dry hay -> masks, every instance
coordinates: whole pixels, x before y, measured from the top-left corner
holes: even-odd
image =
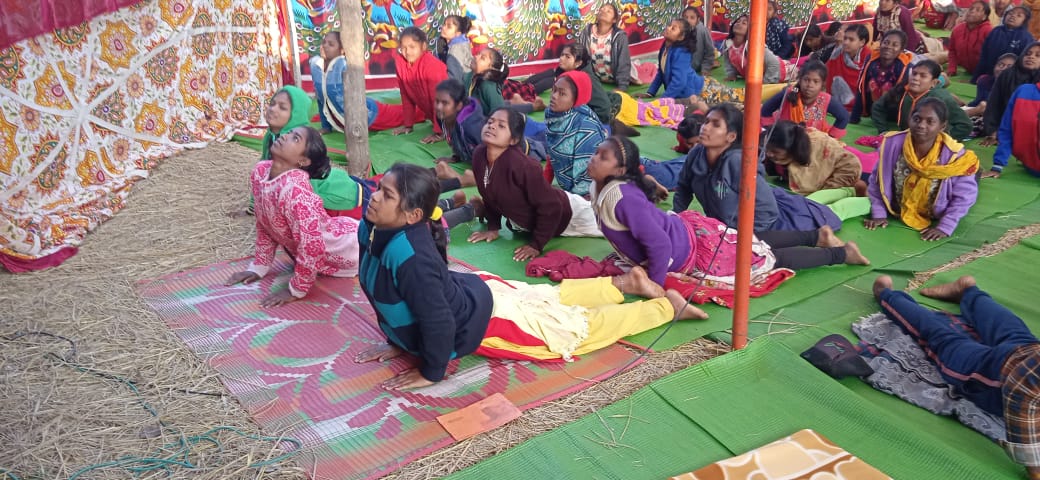
[[[1009,230],[994,242],[985,244],[968,253],[961,256],[948,263],[927,271],[917,273],[908,283],[907,289],[912,290],[920,287],[937,274],[957,268],[973,261],[979,258],[992,256],[1004,251],[1019,243],[1023,239],[1040,233],[1040,224],[1033,224]]]
[[[727,352],[729,346],[702,338],[663,352],[654,352],[647,354],[646,361],[625,372],[577,393],[529,410],[518,419],[500,428],[476,436],[431,454],[402,468],[397,472],[385,478],[398,480],[440,478],[477,463],[482,460],[502,452],[538,435],[572,422],[605,406],[623,399],[652,381]]]
[[[21,275],[0,274],[0,335],[8,339],[20,332],[41,331],[67,337],[75,344],[36,334],[0,342],[0,466],[26,478],[67,478],[81,468],[127,456],[154,457],[157,448],[177,440],[178,435],[199,435],[216,426],[229,425],[253,434],[260,433],[236,401],[227,396],[214,371],[193,355],[134,293],[134,283],[177,271],[246,255],[252,250],[252,220],[227,215],[245,204],[248,174],[257,154],[234,144],[218,144],[204,150],[183,153],[164,162],[153,174],[154,178],[138,183],[128,201],[127,208],[88,237],[80,252],[57,269]],[[199,445],[190,461],[202,467],[192,473],[174,468],[174,478],[254,478],[256,471],[245,467],[251,462],[280,454],[269,442],[252,441],[223,433],[214,436],[224,442],[222,453],[209,444]],[[134,382],[143,400],[153,407],[169,427],[160,428],[157,419],[146,411],[126,383],[74,369],[65,360]],[[271,478],[304,478],[304,474],[291,464],[283,464]],[[82,478],[128,478],[125,470],[111,469],[90,473]],[[164,475],[161,470],[144,478]]]
[[[252,219],[228,215],[243,208],[248,193],[246,180],[257,153],[234,144],[215,144],[205,150],[185,152],[164,162],[149,179],[136,185],[125,210],[88,236],[81,252],[56,269],[20,275],[0,274],[0,406],[0,480],[5,468],[24,478],[65,479],[85,467],[129,457],[153,457],[159,448],[185,436],[201,435],[222,424],[256,435],[261,433],[235,399],[226,395],[217,373],[192,354],[133,291],[138,281],[251,254],[254,237]],[[719,353],[721,347],[705,341],[649,357],[647,362],[601,386],[532,411],[516,424],[449,449],[458,467],[470,465],[508,445],[576,419],[591,409],[612,402],[653,379]],[[219,433],[222,451],[205,442],[193,449],[191,460],[199,469],[172,468],[170,478],[212,479],[235,478],[305,479],[307,475],[291,459],[264,469],[248,468],[249,464],[281,454],[270,443]],[[423,468],[443,474],[452,471],[436,465],[443,456],[434,454],[410,467],[401,477]],[[80,478],[128,478],[126,470],[114,468],[94,471]],[[37,331],[66,337],[74,343],[44,335],[17,335]],[[165,426],[143,408],[141,400],[155,409]],[[142,396],[138,397],[120,378],[134,383]],[[158,470],[141,478],[166,477],[166,471]],[[75,369],[71,363],[95,370],[94,374]],[[517,439],[511,443],[498,440],[501,436]]]

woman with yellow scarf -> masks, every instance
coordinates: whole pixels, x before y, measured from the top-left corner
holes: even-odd
[[[922,240],[932,241],[951,236],[959,221],[976,201],[978,190],[976,175],[979,169],[979,162],[976,155],[944,132],[949,112],[944,102],[936,98],[924,98],[915,105],[911,113],[909,130],[885,134],[879,149],[880,158],[868,184],[868,194],[871,204],[871,217],[863,222],[868,230],[887,227],[889,214],[898,217],[908,226],[920,231]]]

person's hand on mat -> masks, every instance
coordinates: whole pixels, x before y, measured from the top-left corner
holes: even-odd
[[[927,241],[933,241],[945,238],[950,236],[938,229],[933,227],[925,229],[921,231],[921,239]]]
[[[490,242],[495,240],[499,238],[499,234],[498,230],[488,230],[490,231],[474,232],[468,238],[469,243],[476,243],[482,241]]]
[[[888,224],[887,218],[883,218],[877,219],[874,218],[864,219],[864,227],[869,230],[873,230],[879,227],[882,228],[886,228]]]
[[[407,127],[403,126],[401,127],[395,128],[392,132],[392,134],[396,136],[396,135],[407,134],[412,133],[413,129],[412,127]]]
[[[978,146],[993,146],[999,144],[995,134],[986,137],[979,141]]]
[[[389,390],[398,390],[418,388],[433,385],[435,382],[430,381],[423,377],[417,368],[411,368],[382,383],[383,388]]]
[[[631,96],[635,98],[645,99],[652,98],[652,97],[649,93],[643,92],[639,92],[641,93],[636,93]]]
[[[295,301],[297,298],[293,296],[290,290],[287,287],[286,289],[280,290],[265,297],[261,302],[261,307],[268,308],[283,305]]]
[[[1000,178],[1002,172],[993,170],[989,170],[989,171],[984,172],[981,174],[981,178],[993,178],[995,179]]]
[[[240,283],[247,284],[255,282],[260,280],[260,276],[253,272],[249,271],[242,271],[234,274],[225,282],[225,286],[231,286]]]
[[[405,352],[398,347],[388,343],[383,344],[371,347],[355,355],[355,363],[364,363],[372,361],[377,361],[381,362],[388,361],[401,355]]]
[[[431,134],[431,135],[424,137],[421,141],[422,144],[429,144],[437,142],[444,140],[443,136],[439,134]]]
[[[514,255],[513,257],[514,261],[526,261],[536,257],[541,253],[536,249],[528,245],[524,245],[514,250]]]
[[[725,81],[730,82],[736,81],[737,77],[735,76],[727,76],[726,78],[725,76]]]

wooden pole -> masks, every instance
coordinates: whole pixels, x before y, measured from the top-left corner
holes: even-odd
[[[741,349],[746,346],[748,337],[748,322],[750,277],[752,260],[751,245],[754,232],[755,200],[757,176],[761,116],[762,88],[764,66],[765,32],[767,9],[767,0],[751,0],[748,37],[748,67],[746,73],[745,108],[743,138],[743,151],[738,213],[738,231],[735,288],[735,299],[733,308],[732,339],[734,349]]]
[[[364,77],[365,71],[364,49],[366,45],[364,34],[364,20],[362,15],[361,0],[339,0],[337,5],[341,26],[340,35],[347,65],[344,75],[344,127],[345,143],[348,160],[348,171],[353,175],[365,178],[370,175],[371,164],[369,151],[367,114]]]

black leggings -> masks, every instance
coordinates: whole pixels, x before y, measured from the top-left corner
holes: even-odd
[[[556,79],[556,68],[551,68],[530,76],[523,82],[533,86],[536,93],[540,94],[545,91],[551,89]]]
[[[439,200],[438,205],[443,211],[442,217],[449,229],[453,228],[457,225],[471,221],[475,218],[475,212],[472,204],[467,203],[460,207],[455,208],[450,198]]]
[[[796,270],[826,265],[843,264],[846,259],[846,250],[842,247],[831,247],[823,248],[815,246],[818,239],[818,230],[804,231],[790,231],[774,230],[755,233],[758,238],[769,245],[776,258],[776,267]]]

